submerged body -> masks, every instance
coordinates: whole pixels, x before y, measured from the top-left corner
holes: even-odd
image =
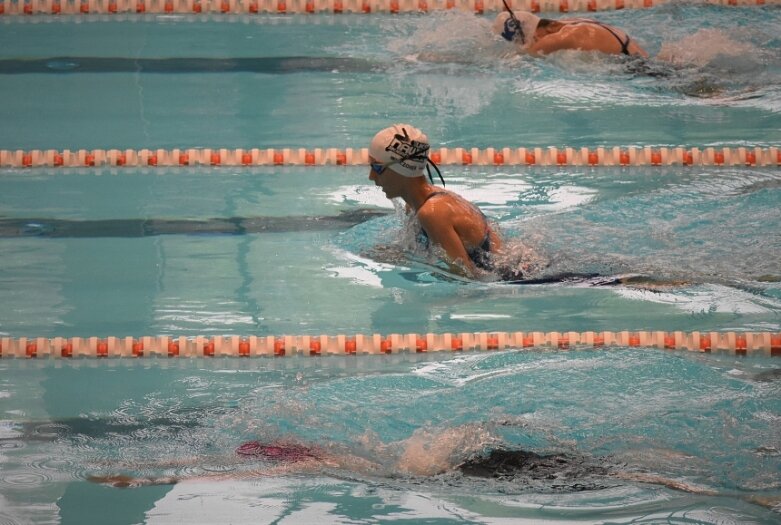
[[[497,447],[473,452],[464,459],[454,460],[454,451],[437,447],[422,447],[411,438],[407,447],[389,476],[410,476],[415,477],[448,476],[449,483],[458,483],[459,479],[487,479],[509,484],[519,490],[532,487],[547,492],[575,492],[603,489],[613,485],[619,480],[662,485],[675,490],[699,494],[716,495],[716,491],[652,474],[625,470],[603,458],[592,458],[559,453],[541,454],[526,450]],[[380,476],[389,474],[380,463],[356,456],[331,453],[320,447],[286,442],[266,443],[253,441],[242,444],[234,453],[241,463],[263,462],[264,466],[260,469],[236,470],[229,472],[212,472],[200,475],[181,475],[150,477],[138,477],[127,475],[90,476],[88,481],[120,488],[130,488],[153,485],[169,485],[187,481],[247,479],[303,473],[319,473],[329,469],[338,469],[361,475]]]

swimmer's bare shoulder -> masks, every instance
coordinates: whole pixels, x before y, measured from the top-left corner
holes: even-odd
[[[532,55],[541,56],[553,53],[557,51],[565,50],[580,49],[580,41],[575,27],[563,27],[555,33],[544,36],[535,42],[528,48],[527,52]]]

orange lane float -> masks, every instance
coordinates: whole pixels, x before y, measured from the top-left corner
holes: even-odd
[[[493,332],[366,335],[362,334],[321,335],[188,337],[152,336],[140,337],[0,338],[0,358],[35,359],[120,358],[176,358],[257,357],[280,358],[298,355],[305,356],[337,355],[348,356],[508,350],[521,351],[575,351],[579,349],[606,349],[612,347],[640,348],[705,353],[725,353],[738,356],[755,355],[781,357],[781,332],[711,332],[621,331],[617,332]]]
[[[113,168],[144,167],[192,167],[313,166],[359,166],[368,164],[368,150],[364,148],[315,148],[237,149],[215,148],[162,149],[26,150],[0,150],[0,168],[76,168],[109,167]],[[781,147],[710,147],[704,148],[623,146],[587,148],[551,147],[541,148],[439,148],[431,150],[430,159],[440,165],[483,166],[564,166],[607,167],[651,166],[774,167],[781,166]]]
[[[407,13],[425,13],[447,10],[459,10],[480,14],[500,12],[503,8],[502,0],[0,0],[0,16],[31,17],[37,15],[79,15],[83,17],[98,15],[145,14],[234,15],[279,14],[342,14],[359,13],[363,14],[380,13],[402,14]],[[511,0],[507,2],[514,9],[547,13],[590,12],[629,9],[648,9],[667,4],[673,0]],[[778,5],[781,1],[777,0],[704,0],[704,3],[728,7],[735,6],[747,7],[752,6]]]

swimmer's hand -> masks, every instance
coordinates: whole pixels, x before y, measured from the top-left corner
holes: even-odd
[[[160,485],[171,485],[176,483],[180,480],[174,476],[155,478],[140,478],[124,475],[108,475],[106,476],[90,476],[87,478],[89,482],[120,488],[134,488],[143,486]]]

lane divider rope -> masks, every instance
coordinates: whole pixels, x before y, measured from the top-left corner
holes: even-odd
[[[708,147],[704,148],[615,146],[591,148],[550,147],[542,148],[440,148],[431,150],[430,157],[436,163],[442,165],[513,166],[673,166],[781,166],[781,147]],[[196,149],[91,150],[0,150],[0,168],[73,167],[107,167],[262,166],[311,166],[334,165],[355,166],[368,164],[368,149],[305,148],[257,149]]]
[[[142,14],[263,14],[366,13],[420,13],[456,9],[482,14],[488,12],[497,12],[503,9],[502,0],[0,0],[0,15],[75,15],[131,13]],[[511,0],[507,2],[514,8],[535,12],[574,12],[648,8],[666,4],[672,0]],[[727,6],[751,6],[778,5],[781,0],[704,0],[698,3]]]
[[[748,354],[781,357],[781,332],[706,332],[622,331],[618,332],[499,332],[368,335],[272,336],[240,336],[196,337],[150,336],[146,337],[0,338],[0,358],[38,359],[43,358],[65,358],[216,357],[266,357],[340,355],[366,355],[411,353],[548,349],[568,350],[581,348],[636,347],[709,353],[724,353],[743,356]]]

